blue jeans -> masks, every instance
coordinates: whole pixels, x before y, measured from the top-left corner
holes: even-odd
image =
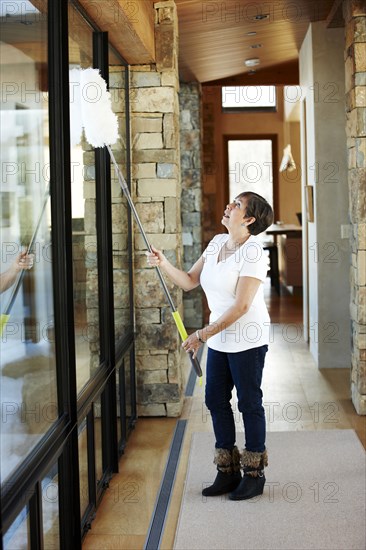
[[[238,400],[238,408],[243,417],[245,436],[245,447],[248,451],[261,452],[265,451],[265,437],[266,433],[265,412],[262,403],[262,395],[261,385],[265,356],[268,349],[267,345],[240,352],[229,353],[208,349],[205,399],[206,405],[211,414],[216,441],[216,448],[232,449],[235,445],[236,435],[234,416],[230,402],[234,385],[236,387]]]

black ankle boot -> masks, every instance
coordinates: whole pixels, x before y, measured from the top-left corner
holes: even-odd
[[[214,483],[210,486],[202,490],[202,496],[216,496],[225,494],[235,490],[241,482],[242,478],[240,472],[236,472],[232,474],[224,473],[218,470]]]
[[[263,494],[263,491],[265,483],[265,476],[263,470],[257,470],[257,474],[255,478],[254,476],[249,473],[244,470],[244,475],[240,483],[236,489],[229,494],[229,500],[245,500],[253,498],[256,496]]]
[[[202,496],[217,496],[234,491],[241,482],[240,463],[240,454],[236,446],[231,451],[226,449],[215,449],[215,455],[214,462],[217,466],[218,471],[214,483],[210,486],[202,490]]]
[[[266,479],[264,473],[264,466],[268,466],[268,457],[266,449],[263,453],[261,453],[244,450],[241,456],[241,460],[244,473],[242,480],[236,489],[229,494],[229,500],[246,500],[263,494],[263,491]]]

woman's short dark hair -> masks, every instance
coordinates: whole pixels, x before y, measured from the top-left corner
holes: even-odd
[[[237,198],[246,198],[246,210],[245,217],[254,217],[256,221],[246,227],[251,235],[257,235],[266,230],[273,222],[273,218],[274,216],[272,208],[268,202],[262,196],[250,191],[248,192],[244,192],[238,195]]]

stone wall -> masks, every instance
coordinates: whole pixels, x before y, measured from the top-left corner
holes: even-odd
[[[199,83],[181,83],[179,96],[180,108],[180,137],[182,193],[181,198],[183,257],[183,269],[188,271],[202,253],[202,222],[201,218],[202,202],[202,171],[201,148],[201,91]],[[184,295],[183,302],[185,323],[187,327],[196,328],[201,328],[203,323],[202,304],[202,290],[198,288]]]
[[[156,65],[132,66],[130,79],[133,196],[139,216],[151,244],[163,250],[167,257],[176,265],[181,266],[181,220],[180,203],[181,187],[180,176],[178,74],[177,57],[178,33],[176,7],[173,0],[154,4],[156,11],[155,31],[156,53]],[[136,355],[138,416],[178,416],[181,411],[183,399],[181,368],[182,355],[179,335],[171,315],[170,308],[155,270],[147,267],[145,252],[146,248],[139,230],[135,227],[135,242],[134,296],[136,312]],[[167,280],[167,284],[176,307],[182,312],[182,293]]]
[[[343,5],[343,12],[346,28],[345,62],[346,104],[348,155],[348,175],[351,233],[352,262],[350,279],[351,291],[352,354],[352,372],[351,376],[352,398],[355,408],[359,414],[366,414],[366,13],[364,1],[360,0],[344,0]]]

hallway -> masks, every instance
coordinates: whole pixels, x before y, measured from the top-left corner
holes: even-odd
[[[288,285],[278,297],[266,281],[265,291],[274,330],[262,382],[267,419],[269,459],[267,491],[280,469],[302,457],[312,477],[320,461],[329,471],[331,461],[322,456],[324,447],[338,464],[342,483],[352,479],[359,489],[363,487],[350,464],[356,456],[344,440],[357,437],[366,445],[366,186],[366,16],[364,0],[303,0],[257,4],[249,0],[109,0],[16,0],[0,3],[2,97],[0,103],[3,174],[0,195],[1,250],[0,284],[0,398],[2,409],[0,436],[0,550],[105,548],[157,550],[173,548],[187,487],[192,487],[191,515],[202,521],[200,486],[214,474],[211,419],[204,402],[205,375],[197,381],[169,311],[177,309],[190,333],[207,328],[200,287],[186,294],[167,280],[172,304],[155,271],[145,262],[147,241],[162,251],[173,265],[187,271],[222,228],[223,214],[236,192],[229,184],[234,179],[238,189],[257,192],[266,184],[275,223],[266,226],[272,283]],[[258,154],[229,155],[229,142],[271,141],[271,151],[263,158]],[[299,439],[320,438],[319,455],[308,460],[296,443]],[[189,520],[184,550],[200,545],[202,531],[194,532]],[[302,530],[284,514],[282,518],[297,533],[306,533],[312,519],[298,506],[306,525]],[[104,123],[96,141],[90,137],[87,121]],[[343,492],[354,500],[347,509],[355,519],[353,503],[364,502],[347,486]],[[346,515],[330,530],[336,542],[330,549],[342,547],[337,537]],[[326,441],[339,436],[343,442],[336,452]],[[208,445],[192,460],[195,442]],[[22,260],[25,251],[32,256],[28,270]],[[341,465],[345,448],[353,459]],[[207,349],[202,348],[201,362],[204,371]],[[238,431],[241,423],[233,395]],[[128,203],[124,178],[134,205]],[[292,444],[295,460],[288,459]],[[215,533],[207,520],[206,532]],[[304,343],[303,331],[312,337]]]
[[[366,446],[366,418],[356,414],[349,395],[349,368],[339,369],[318,370],[301,336],[302,316],[302,297],[290,295],[284,288],[280,298],[271,289],[267,278],[265,292],[273,326],[273,342],[267,357],[263,386],[264,402],[267,418],[267,431],[289,431],[335,429],[354,429],[364,446]],[[163,476],[177,420],[173,418],[143,418],[138,420],[120,463],[120,473],[113,477],[89,532],[84,540],[83,548],[88,549],[138,550],[144,548],[161,481]],[[204,403],[204,385],[196,381],[193,397],[186,396],[181,419],[188,419],[160,546],[161,550],[170,550],[173,546],[175,533],[184,485],[192,433],[212,431],[209,415]],[[201,457],[211,464],[213,456]],[[200,364],[205,365],[205,350]],[[238,420],[238,432],[242,428]],[[243,443],[239,440],[238,445],[242,447]],[[235,396],[233,402],[235,408]]]

